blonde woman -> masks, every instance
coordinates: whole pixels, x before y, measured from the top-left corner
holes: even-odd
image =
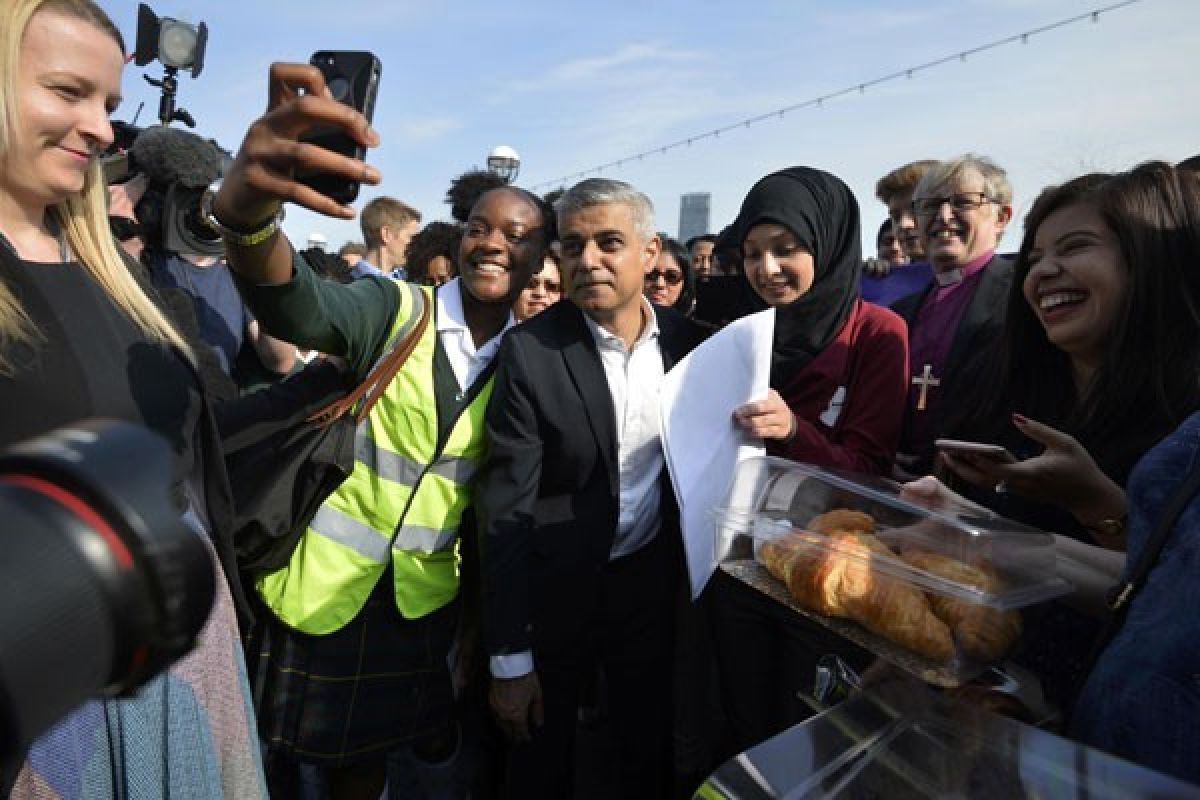
[[[108,117],[117,107],[125,49],[120,33],[101,9],[87,0],[6,0],[0,6],[0,409],[0,447],[85,417],[103,416],[141,423],[168,439],[177,456],[175,496],[182,514],[211,537],[217,554],[231,552],[220,534],[228,513],[228,489],[214,427],[186,343],[126,269],[107,225],[106,192],[96,157],[113,139]],[[35,743],[13,789],[13,798],[167,798],[260,797],[265,795],[229,584],[219,579],[217,600],[195,651],[128,699],[88,702]]]

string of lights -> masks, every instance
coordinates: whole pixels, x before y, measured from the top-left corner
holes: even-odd
[[[891,81],[902,79],[911,79],[918,74],[949,63],[966,61],[970,56],[1015,43],[1026,44],[1034,36],[1084,21],[1098,22],[1100,15],[1142,2],[1142,0],[1125,0],[964,50],[927,62],[902,69],[834,91],[665,144],[532,186],[534,190],[563,186],[570,182],[581,180],[591,174],[600,174],[606,169],[619,168],[633,161],[642,161],[648,157],[663,155],[673,150],[690,146],[697,142],[741,129],[747,129],[758,123],[784,118],[787,114],[809,108],[821,108],[825,103],[848,95],[863,94],[869,89]]]

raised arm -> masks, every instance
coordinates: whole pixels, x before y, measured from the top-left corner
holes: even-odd
[[[318,124],[340,128],[368,147],[378,144],[378,137],[361,114],[330,97],[319,69],[305,64],[273,64],[271,68],[268,111],[250,126],[240,149],[212,203],[211,212],[223,230],[229,266],[239,278],[240,290],[265,332],[295,345],[346,358],[357,375],[364,374],[387,340],[387,333],[401,300],[394,284],[385,280],[358,281],[348,286],[320,280],[279,230],[250,245],[239,237],[268,229],[286,201],[329,216],[351,219],[355,212],[293,179],[296,170],[319,171],[375,185],[381,179],[377,170],[365,163],[301,141],[302,135]]]
[[[377,169],[357,160],[299,140],[302,135],[320,123],[342,129],[364,146],[375,147],[379,139],[363,115],[332,98],[318,69],[310,65],[275,63],[270,68],[268,111],[251,125],[212,205],[213,216],[225,227],[245,234],[257,231],[278,215],[284,202],[291,202],[327,216],[351,220],[355,211],[296,181],[293,176],[297,169],[317,171],[375,185],[381,180]],[[226,239],[230,267],[258,286],[286,283],[292,276],[292,248],[280,231],[258,244],[244,247]]]

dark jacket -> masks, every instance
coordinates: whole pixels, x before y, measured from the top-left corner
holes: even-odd
[[[580,630],[595,598],[602,569],[607,563],[617,525],[619,486],[615,413],[599,353],[581,311],[572,303],[562,301],[509,332],[497,357],[497,374],[487,418],[490,452],[476,488],[475,507],[479,519],[485,644],[491,655],[525,652],[571,630]],[[701,329],[676,311],[655,306],[665,370],[669,368],[701,340]],[[678,537],[678,516],[664,471],[664,524],[658,535]]]
[[[969,393],[969,367],[973,359],[978,357],[1003,333],[1009,295],[1014,274],[1014,262],[1010,256],[996,255],[984,268],[978,286],[956,331],[947,362],[943,369],[940,406],[944,420],[954,416],[956,407]],[[905,320],[909,329],[909,342],[913,340],[913,328],[919,311],[929,294],[937,285],[932,280],[925,288],[894,303],[891,308]],[[905,414],[905,424],[901,439],[900,452],[918,456],[916,468],[919,473],[928,472],[932,459],[932,442],[915,454],[911,434],[911,409]],[[912,363],[911,368],[915,371],[920,366]]]

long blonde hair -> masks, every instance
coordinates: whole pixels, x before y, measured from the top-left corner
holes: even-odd
[[[105,291],[117,307],[149,338],[180,350],[190,359],[190,348],[129,271],[108,226],[107,190],[99,164],[95,161],[88,169],[83,189],[54,206],[52,212],[61,226],[70,247],[82,266]],[[124,54],[126,47],[119,31],[105,12],[90,0],[1,0],[0,5],[0,100],[0,165],[7,159],[18,123],[16,75],[25,32],[32,17],[40,11],[54,12],[90,23],[113,38]],[[12,373],[9,355],[13,344],[32,341],[38,337],[38,331],[8,287],[0,280],[0,373]]]

